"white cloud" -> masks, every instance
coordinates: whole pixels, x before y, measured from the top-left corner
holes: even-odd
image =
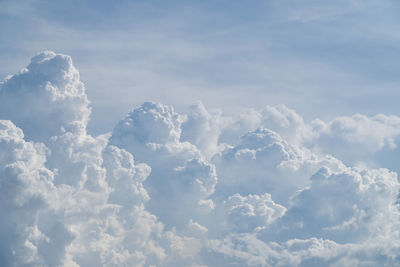
[[[316,171],[323,166],[329,166],[334,169],[340,168],[343,164],[339,160],[328,156],[318,157],[307,149],[298,147],[287,142],[277,133],[262,127],[243,135],[240,142],[237,146],[226,149],[214,157],[214,161],[217,167],[217,171],[219,180],[217,186],[218,194],[228,196],[236,193],[245,194],[261,194],[268,193],[272,194],[273,199],[279,203],[285,204],[289,198],[293,193],[309,184],[309,177]]]
[[[400,262],[399,195],[400,185],[396,173],[387,169],[368,167],[375,154],[398,146],[398,117],[386,115],[341,117],[328,122],[318,120],[308,123],[296,112],[284,106],[267,107],[260,111],[249,109],[231,117],[217,110],[207,110],[200,102],[192,105],[186,115],[177,113],[172,106],[148,102],[135,109],[118,123],[111,134],[92,136],[86,132],[90,109],[78,72],[69,57],[51,52],[36,55],[27,69],[5,81],[0,87],[0,119],[0,138],[0,235],[4,243],[0,247],[0,265],[47,266],[236,266],[396,266]],[[364,165],[356,167],[351,163],[365,161]]]
[[[255,195],[241,196],[239,193],[229,197],[224,203],[224,208],[226,209],[227,217],[228,231],[250,232],[254,230],[261,230],[277,219],[283,216],[286,211],[286,208],[273,202],[270,194],[267,193],[261,196]]]
[[[22,131],[11,122],[2,120],[0,124],[0,175],[1,179],[0,186],[1,209],[2,219],[0,224],[2,240],[0,261],[3,266],[20,265],[25,265],[29,266],[38,264],[55,265],[59,263],[65,252],[64,245],[72,238],[64,226],[55,220],[51,220],[44,225],[40,225],[43,216],[49,216],[48,210],[51,209],[54,191],[53,180],[53,173],[44,166],[46,158],[46,150],[43,145],[24,141]],[[56,230],[57,236],[53,235]]]
[[[306,147],[315,153],[321,155],[332,155],[349,165],[367,165],[374,167],[384,166],[399,170],[387,154],[395,157],[398,153],[398,145],[400,138],[400,116],[379,114],[372,116],[368,116],[360,114],[355,114],[351,116],[343,116],[337,117],[329,121],[324,121],[317,118],[309,122],[307,122],[295,111],[283,105],[267,106],[259,111],[255,110],[250,110],[245,113],[240,114],[240,118],[230,118],[229,122],[222,126],[220,141],[224,141],[226,136],[235,136],[229,139],[229,144],[234,144],[239,135],[243,135],[248,131],[252,131],[261,126],[276,132],[285,139],[288,143],[302,147]],[[238,125],[247,125],[244,127],[238,127]]]
[[[370,117],[360,114],[356,114],[350,117],[338,117],[331,121],[326,123],[320,120],[316,120],[311,123],[315,137],[306,145],[313,146],[324,153],[330,153],[342,159],[351,164],[361,161],[369,161],[374,160],[374,154],[382,150],[392,150],[396,148],[400,138],[400,118],[396,116],[388,116],[381,114]]]
[[[69,56],[53,53],[55,52],[45,51],[34,56],[28,66],[17,74],[12,76],[5,80],[1,87],[0,110],[0,119],[8,119],[13,121],[17,126],[22,128],[26,137],[30,140],[39,141],[44,141],[51,136],[60,134],[64,130],[85,127],[89,119],[90,111],[83,83],[79,79],[79,72],[72,64],[72,60]]]
[[[340,172],[332,172],[327,168],[322,168],[310,178],[312,182],[309,187],[298,192],[291,200],[291,205],[283,220],[283,224],[288,224],[291,234],[296,233],[297,237],[308,238],[316,236],[342,243],[353,242],[362,242],[377,237],[390,239],[395,236],[399,229],[396,223],[399,219],[399,214],[397,202],[400,186],[396,174],[385,169],[369,170],[353,170],[347,169]]]
[[[204,156],[210,157],[215,154],[218,150],[218,143],[221,132],[221,127],[224,123],[221,117],[221,111],[215,110],[209,112],[201,102],[197,102],[189,107],[187,117],[185,121],[182,125],[182,130],[181,141],[187,141],[195,145],[201,151]]]
[[[123,148],[134,154],[139,161],[146,162],[153,169],[145,184],[151,195],[149,209],[169,225],[183,226],[189,219],[200,219],[202,211],[206,213],[213,209],[213,202],[206,198],[213,193],[217,180],[215,168],[192,143],[180,141],[181,127],[184,117],[175,112],[172,107],[149,102],[134,110],[126,117],[117,124],[110,139],[110,144]]]

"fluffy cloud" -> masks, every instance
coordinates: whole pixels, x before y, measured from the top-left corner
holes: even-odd
[[[217,180],[215,166],[209,162],[193,144],[180,141],[181,127],[184,117],[176,113],[172,107],[149,102],[134,110],[118,123],[114,130],[110,139],[110,144],[123,148],[134,154],[139,161],[146,162],[153,169],[145,184],[151,195],[149,209],[169,225],[182,226],[190,219],[201,219],[201,213],[207,213],[215,207],[211,199],[207,199],[214,191]]]
[[[253,131],[258,127],[262,126],[275,132],[291,144],[307,148],[320,155],[330,154],[350,165],[358,164],[363,165],[368,165],[374,167],[383,166],[399,170],[392,158],[399,154],[398,145],[400,138],[400,117],[392,115],[388,115],[380,114],[370,117],[360,114],[338,117],[326,122],[317,118],[309,122],[305,122],[303,118],[293,110],[283,105],[267,106],[263,109],[258,111],[251,109],[245,111],[236,116],[225,118],[221,128],[220,142],[226,141],[230,144],[236,144],[240,137],[249,131]]]
[[[28,78],[38,83],[32,83],[32,90],[38,90],[38,95],[54,92],[40,85],[57,84],[57,91],[66,93],[65,97],[56,98],[57,104],[50,101],[46,115],[34,110],[30,113],[19,113],[20,129],[9,121],[1,121],[1,135],[2,153],[0,164],[2,172],[1,178],[4,201],[1,207],[5,218],[2,222],[2,237],[5,245],[2,250],[4,265],[51,266],[61,265],[74,266],[125,265],[132,261],[138,266],[157,262],[166,258],[166,249],[161,246],[162,242],[166,243],[168,239],[163,231],[163,224],[143,207],[150,197],[142,184],[150,173],[150,167],[144,164],[135,164],[130,152],[108,145],[107,136],[91,137],[85,130],[88,114],[80,114],[81,110],[88,112],[87,101],[70,101],[82,93],[81,99],[86,100],[83,89],[78,73],[67,56],[46,52],[33,57]],[[11,90],[19,94],[24,90],[28,90],[28,84],[22,83],[27,78],[23,74],[14,76],[3,84],[2,90]],[[28,142],[23,139],[25,130],[30,135],[25,138],[38,140],[43,143]],[[5,93],[0,101],[6,102],[16,96]],[[10,109],[1,115],[9,119],[14,118]],[[40,115],[52,117],[56,122],[41,119]],[[36,136],[38,127],[45,131],[44,135]],[[26,101],[26,105],[34,105],[22,95],[20,101]],[[78,114],[72,120],[66,119],[71,113]]]
[[[384,157],[384,153],[396,150],[400,139],[400,118],[396,116],[388,116],[381,114],[369,117],[360,114],[356,114],[350,117],[339,117],[327,123],[320,120],[316,120],[311,123],[314,134],[314,138],[308,141],[306,145],[324,153],[330,153],[342,159],[349,164],[353,164],[362,162],[376,165],[383,164],[388,167],[393,167],[398,170],[396,164],[392,164],[390,158]],[[383,156],[384,161],[379,159]]]
[[[279,105],[274,107],[268,106],[259,112],[260,120],[260,124],[267,128],[277,132],[286,140],[291,143],[304,146],[319,154],[330,154],[340,159],[350,165],[359,164],[364,165],[366,164],[374,167],[383,166],[399,170],[390,157],[395,157],[398,153],[398,145],[400,138],[400,117],[392,115],[379,114],[374,116],[369,117],[361,114],[357,114],[350,116],[343,116],[335,118],[331,121],[325,122],[319,119],[315,119],[309,123],[304,122],[303,118],[299,114],[283,105]]]
[[[42,141],[51,136],[60,134],[63,131],[79,127],[85,127],[88,121],[90,113],[88,102],[83,83],[79,80],[79,72],[72,64],[72,59],[68,56],[54,53],[54,52],[47,51],[38,54],[32,58],[29,65],[18,73],[5,80],[1,86],[0,109],[0,119],[8,119],[13,121],[17,126],[23,128],[26,139],[37,141]]]
[[[236,194],[228,198],[223,204],[227,214],[227,223],[229,224],[228,231],[239,231],[250,232],[254,230],[258,231],[264,228],[271,223],[285,214],[286,208],[273,202],[270,194],[267,193],[261,196],[257,195],[240,196],[240,194]]]
[[[201,102],[197,102],[189,107],[187,114],[186,119],[182,125],[182,130],[181,141],[187,141],[193,144],[201,151],[204,156],[210,157],[215,154],[219,150],[218,145],[222,127],[220,127],[224,125],[224,121],[221,117],[221,112],[217,110],[210,111],[209,112]]]
[[[398,231],[396,223],[399,219],[399,212],[396,204],[400,187],[396,174],[385,169],[371,170],[347,170],[337,173],[330,173],[329,168],[323,168],[311,177],[311,186],[299,192],[291,199],[292,205],[286,215],[289,222],[294,224],[291,231],[295,230],[296,226],[300,228],[298,236],[307,237],[318,235],[338,242],[363,241],[373,236],[389,237]]]
[[[228,265],[263,266],[300,266],[304,267],[315,266],[330,266],[335,267],[344,266],[348,267],[353,266],[397,266],[400,259],[398,255],[400,246],[398,240],[395,240],[389,244],[384,240],[377,239],[373,243],[355,244],[339,244],[333,241],[318,238],[302,239],[293,239],[280,243],[262,241],[253,234],[231,234],[223,239],[210,241],[210,247],[222,256],[211,258],[212,266],[222,265],[229,261]]]
[[[43,52],[33,57],[27,68],[5,80],[0,87],[0,134],[0,208],[2,216],[0,223],[0,264],[7,266],[289,266],[396,266],[400,263],[399,194],[400,186],[396,171],[379,168],[390,156],[387,151],[397,151],[399,117],[385,115],[340,117],[328,122],[317,120],[308,123],[296,112],[282,105],[257,110],[248,109],[231,116],[216,110],[208,110],[200,102],[190,106],[186,114],[179,114],[170,106],[148,101],[121,119],[110,134],[91,136],[86,130],[90,109],[84,87],[69,57],[51,52]]]
[[[22,131],[15,126],[12,122],[1,120],[0,125],[0,175],[1,179],[0,183],[1,213],[3,218],[0,223],[2,240],[0,259],[2,265],[6,266],[27,264],[40,261],[40,247],[48,240],[46,236],[38,227],[37,222],[40,211],[46,209],[49,205],[49,192],[52,188],[53,173],[44,167],[45,157],[44,147],[30,142],[25,142]]]
[[[218,195],[231,195],[236,193],[245,194],[260,194],[269,193],[280,203],[287,203],[290,196],[298,190],[308,185],[310,181],[309,178],[313,173],[323,166],[329,166],[334,169],[341,168],[343,164],[338,160],[329,156],[318,157],[314,154],[305,148],[300,148],[294,145],[289,144],[277,133],[265,128],[261,127],[242,136],[238,145],[233,147],[229,147],[214,157],[214,161],[217,167],[219,181],[217,187]]]

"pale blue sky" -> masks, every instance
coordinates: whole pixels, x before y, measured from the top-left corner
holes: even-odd
[[[179,110],[197,100],[204,102],[207,107],[220,108],[229,112],[245,107],[260,108],[264,106],[282,103],[294,109],[308,119],[319,117],[327,119],[340,115],[347,115],[359,112],[369,115],[380,113],[400,115],[399,96],[400,70],[400,3],[396,1],[375,0],[329,1],[299,1],[291,0],[267,1],[103,1],[42,1],[38,0],[18,1],[0,0],[0,77],[12,74],[28,64],[30,57],[41,50],[52,50],[72,56],[75,66],[79,69],[93,107],[92,120],[88,129],[95,134],[111,130],[116,121],[129,110],[147,100],[153,100],[175,105]]]

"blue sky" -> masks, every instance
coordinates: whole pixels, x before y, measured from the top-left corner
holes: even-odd
[[[400,266],[400,146],[399,67],[399,3],[392,1],[293,1],[38,1],[0,1],[0,76],[6,77],[0,84],[0,252],[0,266],[211,266]]]
[[[282,103],[296,110],[308,119],[317,117],[328,119],[340,115],[348,115],[358,112],[370,115],[378,113],[398,114],[400,110],[397,100],[399,96],[400,32],[399,4],[395,1],[231,1],[161,1],[13,1],[1,0],[0,5],[0,47],[0,77],[14,73],[27,64],[31,55],[43,50],[50,50],[70,55],[80,72],[93,108],[89,130],[99,133],[111,130],[114,121],[129,110],[147,100],[154,100],[174,105],[181,110],[194,101],[200,100],[208,107],[234,111],[244,107],[260,108],[266,105]]]

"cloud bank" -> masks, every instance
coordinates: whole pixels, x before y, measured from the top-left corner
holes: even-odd
[[[97,136],[90,135],[86,130],[91,110],[84,86],[70,57],[47,51],[33,57],[30,64],[18,73],[5,79],[0,86],[0,217],[0,265],[5,266],[396,266],[400,265],[399,183],[395,164],[385,160],[396,154],[400,131],[400,117],[381,115],[370,117],[359,114],[349,117],[339,117],[327,122],[317,119],[306,123],[299,114],[283,105],[268,106],[261,110],[248,109],[231,116],[217,110],[209,110],[200,102],[191,105],[185,114],[180,114],[171,106],[149,101],[134,109],[118,122],[112,132]]]

